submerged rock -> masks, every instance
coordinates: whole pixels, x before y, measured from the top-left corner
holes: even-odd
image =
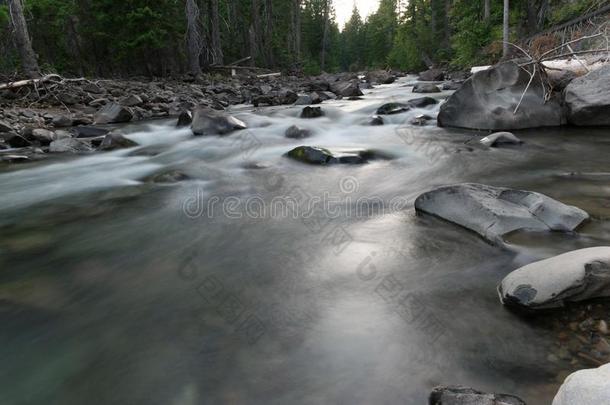
[[[324,113],[321,107],[305,107],[302,111],[300,117],[306,119],[318,118],[324,116]]]
[[[238,130],[242,130],[247,128],[247,125],[242,121],[230,115],[227,115],[208,108],[197,108],[193,115],[191,128],[195,136],[196,135],[226,135]]]
[[[373,151],[362,150],[356,151],[342,151],[332,152],[329,150],[324,148],[307,146],[300,146],[288,152],[285,156],[304,163],[316,165],[345,164],[364,164],[371,160],[385,157]]]
[[[606,364],[596,369],[588,369],[578,371],[568,376],[556,395],[553,401],[552,405],[598,405],[610,403],[610,364]]]
[[[589,217],[586,212],[576,207],[566,205],[542,194],[534,192],[508,189],[473,183],[455,185],[442,187],[419,196],[415,202],[415,208],[417,212],[433,215],[475,232],[492,243],[503,244],[503,236],[510,232],[522,229],[545,231],[572,231]]]
[[[468,387],[460,386],[439,386],[434,388],[429,398],[429,405],[527,405],[524,401],[515,396],[506,394],[491,394],[478,391]]]
[[[112,132],[106,135],[99,148],[99,150],[107,151],[134,147],[139,145],[136,142],[126,138],[121,134],[117,132]]]
[[[437,86],[433,84],[421,83],[417,83],[414,87],[412,91],[414,93],[437,93],[441,92],[441,89]]]
[[[129,122],[133,119],[133,115],[132,111],[128,108],[116,103],[109,103],[102,107],[94,116],[94,123],[99,124],[120,123]]]
[[[477,72],[441,106],[438,118],[439,127],[456,127],[474,129],[497,130],[507,130],[562,125],[564,118],[561,106],[556,96],[545,102],[544,93],[539,76],[534,79],[525,93],[531,76],[514,62],[508,62],[496,66],[484,71]],[[521,99],[521,103],[516,115],[514,112]]]
[[[610,125],[610,65],[607,65],[582,77],[573,80],[567,87],[565,91],[565,103],[568,108],[568,119],[571,124],[582,126],[606,126]]]
[[[377,115],[376,115],[370,118],[369,125],[374,126],[383,126],[384,124],[384,122],[383,118]]]
[[[516,145],[522,144],[523,142],[513,134],[509,132],[497,132],[499,133],[494,133],[480,140],[480,143],[488,147],[497,147],[503,145],[511,144]]]
[[[574,251],[529,264],[510,273],[502,282],[498,288],[501,300],[505,305],[531,309],[561,307],[567,302],[575,302],[595,298],[610,297],[610,247],[593,247]]]
[[[285,135],[287,138],[294,139],[303,139],[311,136],[311,132],[307,129],[300,128],[295,125],[293,125],[286,130]]]
[[[107,128],[103,128],[88,126],[81,126],[79,127],[74,127],[69,130],[74,133],[77,138],[93,138],[103,136],[110,132]]]
[[[413,125],[420,126],[424,126],[429,122],[427,121],[432,120],[432,117],[424,114],[415,117],[410,120],[410,124]]]

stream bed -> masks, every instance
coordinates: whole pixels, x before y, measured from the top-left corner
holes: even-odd
[[[438,384],[462,384],[484,391],[517,394],[530,405],[550,404],[565,374],[583,366],[549,361],[558,333],[543,322],[514,314],[500,304],[495,287],[511,271],[533,261],[575,249],[610,244],[610,140],[608,129],[541,129],[515,132],[526,144],[489,150],[476,142],[487,134],[408,124],[418,114],[437,114],[438,105],[385,117],[386,126],[365,125],[381,104],[416,98],[405,79],[367,91],[362,100],[327,102],[321,105],[327,116],[309,121],[298,117],[302,107],[252,108],[235,106],[231,112],[250,127],[227,137],[193,137],[188,129],[175,129],[175,121],[157,121],[127,126],[123,131],[141,147],[107,153],[63,157],[0,169],[0,401],[1,405],[39,404],[352,404],[424,404],[431,389]],[[586,210],[593,218],[575,234],[510,234],[510,250],[492,246],[470,232],[437,219],[414,214],[415,197],[437,186],[471,182],[536,191]],[[309,166],[282,156],[299,145],[346,149],[374,149],[392,158],[363,165]],[[283,137],[292,124],[311,130],[313,137],[297,141]]]

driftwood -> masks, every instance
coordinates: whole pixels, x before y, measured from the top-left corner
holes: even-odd
[[[271,73],[267,74],[257,75],[257,78],[275,77],[281,76],[281,72],[276,72],[278,73]]]
[[[0,90],[14,89],[26,86],[36,86],[43,83],[48,82],[55,81],[59,80],[59,81],[63,80],[62,77],[56,74],[50,74],[37,79],[29,79],[6,83],[0,85]]]

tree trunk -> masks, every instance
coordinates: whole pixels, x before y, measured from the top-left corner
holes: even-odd
[[[537,2],[533,0],[530,0],[526,2],[527,4],[527,23],[528,35],[534,35],[537,31]]]
[[[223,65],[224,61],[224,57],[222,48],[220,27],[219,10],[219,5],[218,0],[210,0],[209,3],[210,32],[211,44],[211,61],[213,65]]]
[[[36,78],[40,77],[40,70],[37,61],[36,55],[33,51],[23,10],[22,0],[8,0],[8,5],[11,19],[14,30],[14,36],[16,45],[21,58],[21,61],[24,72],[29,78]]]
[[[199,75],[201,72],[200,58],[202,46],[201,39],[201,35],[199,25],[199,16],[200,12],[195,0],[186,0],[186,8],[185,8],[187,23],[187,52],[189,71],[194,75]]]
[[[321,59],[321,69],[323,72],[326,68],[326,56],[327,46],[329,31],[329,24],[330,0],[325,0],[324,9],[324,27],[322,44]]]
[[[491,0],[484,0],[484,20],[485,22],[489,22],[491,14]]]
[[[265,0],[265,38],[266,58],[266,62],[268,67],[273,67],[275,63],[274,61],[273,44],[273,0]]]
[[[508,58],[510,37],[509,34],[509,0],[504,0],[503,24],[503,58]]]
[[[259,54],[260,34],[260,14],[259,0],[252,0],[251,3],[252,4],[251,11],[251,24],[249,30],[250,52],[251,60],[253,67],[256,63],[256,60]]]
[[[292,26],[294,41],[294,55],[296,63],[300,63],[301,59],[301,0],[293,0],[293,15]]]

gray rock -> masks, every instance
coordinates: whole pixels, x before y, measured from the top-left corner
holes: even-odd
[[[56,139],[55,134],[53,131],[48,130],[40,128],[29,130],[24,133],[26,138],[30,141],[37,143],[43,146],[49,145],[52,141]]]
[[[91,146],[85,142],[74,138],[64,138],[51,142],[49,148],[49,152],[54,153],[79,153],[90,152],[93,150]]]
[[[458,90],[463,84],[463,82],[459,82],[451,81],[452,82],[447,82],[443,83],[442,88],[442,90],[449,91],[454,90]]]
[[[184,111],[179,115],[178,120],[176,126],[177,128],[181,128],[190,126],[192,123],[192,113],[189,111]]]
[[[279,99],[282,105],[283,104],[292,104],[296,102],[299,96],[294,92],[292,90],[286,89],[281,89],[278,94]]]
[[[9,132],[13,131],[13,129],[11,125],[4,121],[0,120],[0,133],[5,132]]]
[[[196,135],[226,135],[238,130],[242,130],[247,128],[247,125],[242,121],[230,115],[225,114],[208,108],[202,107],[195,110],[193,117],[191,128],[195,136]]]
[[[502,282],[498,288],[501,301],[506,305],[521,308],[534,309],[560,307],[567,302],[575,302],[595,298],[610,297],[610,247],[595,247],[573,251],[526,265],[510,273]]]
[[[121,134],[117,132],[112,132],[107,134],[98,149],[104,151],[109,151],[119,149],[129,148],[134,147],[139,145],[136,142],[126,138]]]
[[[412,99],[408,101],[409,105],[415,108],[423,108],[431,105],[435,105],[438,104],[438,100],[435,99],[430,97],[421,97],[413,99]]]
[[[365,79],[370,83],[375,84],[393,84],[396,80],[396,76],[388,72],[382,70],[380,71],[376,71],[370,72],[366,75]]]
[[[348,164],[364,164],[371,160],[384,157],[372,151],[359,150],[357,151],[331,151],[325,148],[306,146],[300,146],[287,153],[286,156],[295,160],[305,163],[315,165]]]
[[[522,144],[521,140],[513,134],[509,132],[498,132],[490,135],[481,139],[480,143],[488,147],[497,147],[503,145],[511,144],[515,145]]]
[[[80,98],[77,94],[69,93],[60,93],[57,97],[63,104],[68,105],[74,105],[79,103],[80,102]]]
[[[561,125],[565,121],[559,100],[554,96],[545,103],[540,77],[535,77],[527,91],[516,114],[514,112],[530,80],[530,75],[513,62],[507,62],[484,71],[477,72],[441,106],[438,118],[439,127],[456,127],[474,129],[497,130],[508,130]]]
[[[410,120],[410,124],[413,125],[420,126],[424,126],[426,125],[428,121],[432,119],[432,117],[428,115],[423,114],[417,116]]]
[[[300,128],[294,125],[293,125],[286,130],[285,135],[287,138],[294,139],[302,139],[307,138],[311,136],[311,132],[307,129]]]
[[[70,131],[78,138],[93,138],[103,136],[109,133],[108,129],[90,126],[80,126],[71,128],[70,127]]]
[[[129,107],[133,107],[142,105],[144,103],[141,97],[137,95],[132,94],[122,99],[120,102],[121,105]]]
[[[309,105],[313,104],[313,101],[311,96],[307,94],[301,94],[303,95],[299,95],[297,100],[293,103],[296,105]]]
[[[83,84],[82,89],[85,91],[89,93],[97,94],[101,94],[104,93],[104,89],[97,85],[97,84],[92,83],[88,83],[84,85]]]
[[[384,121],[383,118],[377,115],[376,115],[372,117],[368,123],[369,125],[374,126],[380,126],[384,125]]]
[[[428,70],[420,73],[419,76],[419,80],[424,81],[440,81],[444,80],[445,75],[443,71],[440,69],[430,69]]]
[[[567,87],[565,91],[565,103],[568,108],[568,119],[571,124],[582,126],[606,126],[610,125],[610,65],[607,65],[582,77],[573,80]]]
[[[17,134],[13,133],[3,133],[1,138],[9,145],[13,148],[22,148],[27,147],[32,145],[32,143],[23,137]]]
[[[116,103],[109,103],[100,109],[94,116],[94,123],[97,124],[121,123],[130,121],[133,119],[133,115],[132,111],[128,108]]]
[[[552,405],[598,405],[610,403],[610,364],[606,364],[596,369],[588,369],[578,371],[568,376],[560,388],[553,401]]]
[[[59,116],[54,116],[52,120],[52,124],[56,127],[69,127],[73,125],[73,121],[70,117],[63,115],[57,115]]]
[[[566,205],[541,194],[535,192],[498,188],[481,184],[468,183],[442,187],[419,196],[415,202],[415,208],[418,213],[430,214],[475,232],[490,242],[502,245],[504,235],[510,232],[523,229],[543,231],[572,231],[589,217],[586,212],[576,207]]]
[[[434,388],[429,398],[429,405],[527,405],[524,401],[517,397],[512,395],[502,394],[491,394],[478,391],[468,387],[460,386],[440,386]]]
[[[411,106],[406,104],[400,103],[386,103],[378,108],[376,112],[377,115],[392,115],[402,113],[410,110]]]
[[[417,83],[414,87],[412,91],[414,93],[437,93],[441,92],[441,89],[437,86],[433,84],[421,83]]]
[[[300,117],[306,119],[318,118],[321,117],[325,115],[321,107],[305,107],[302,111]]]
[[[336,82],[331,85],[331,91],[338,96],[345,97],[355,97],[362,96],[363,94],[359,87],[359,83],[354,80],[346,82]]]

